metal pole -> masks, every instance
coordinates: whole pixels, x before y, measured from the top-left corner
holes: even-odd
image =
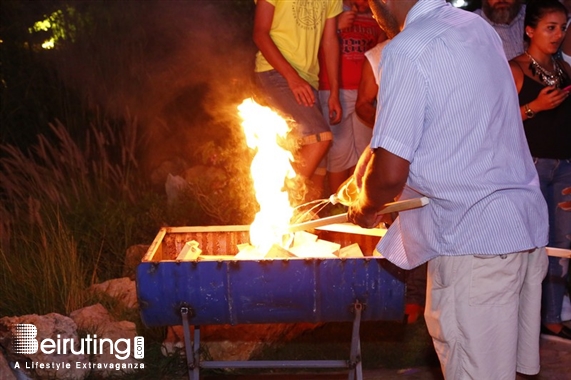
[[[189,380],[199,380],[199,368],[198,361],[195,361],[195,358],[193,354],[193,344],[191,343],[189,321],[189,307],[183,306],[180,310],[182,318],[186,357],[187,361],[187,365]]]
[[[200,357],[200,326],[194,326],[194,334],[193,347],[192,345],[193,351],[193,361],[194,365],[193,372],[193,380],[199,380],[199,374],[201,366]]]
[[[363,304],[357,300],[353,305],[355,316],[353,324],[350,358],[349,364],[350,370],[348,380],[363,380],[362,367],[361,349],[360,342],[360,329],[361,313],[363,309]]]

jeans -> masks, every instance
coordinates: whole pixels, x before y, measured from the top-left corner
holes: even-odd
[[[313,90],[316,102],[310,107],[298,104],[284,77],[275,70],[269,71],[256,73],[255,77],[257,85],[269,106],[278,110],[285,116],[291,118],[295,122],[294,127],[298,136],[303,137],[313,136],[325,133],[324,140],[332,140],[332,134],[328,122],[322,113],[317,90]]]
[[[535,165],[539,176],[541,190],[547,202],[549,211],[549,247],[571,249],[571,211],[565,211],[558,204],[571,201],[571,194],[563,195],[563,190],[571,186],[571,159],[563,160],[556,159],[534,158]],[[561,314],[563,298],[567,289],[569,273],[569,259],[554,257],[549,257],[549,265],[547,275],[543,282],[542,307],[542,323],[547,324],[561,323]]]

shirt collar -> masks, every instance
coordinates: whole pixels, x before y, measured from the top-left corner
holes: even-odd
[[[410,23],[414,22],[417,19],[426,14],[431,12],[436,9],[446,6],[451,6],[444,0],[419,0],[409,11],[405,20],[404,26],[403,30]]]

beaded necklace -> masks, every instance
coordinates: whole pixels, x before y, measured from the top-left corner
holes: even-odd
[[[554,86],[560,88],[562,84],[564,74],[562,70],[552,56],[551,58],[555,72],[551,72],[542,67],[527,51],[523,52],[529,57],[530,61],[529,69],[533,75],[538,77],[545,85],[550,86]]]

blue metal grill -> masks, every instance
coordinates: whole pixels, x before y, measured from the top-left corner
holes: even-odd
[[[218,226],[214,227],[190,227],[166,228],[161,230],[137,269],[137,290],[142,320],[148,326],[188,325],[233,324],[355,321],[357,325],[357,341],[353,343],[358,346],[358,323],[362,320],[381,320],[402,321],[404,316],[404,293],[403,272],[382,258],[374,257],[343,259],[301,259],[237,260],[229,256],[237,253],[237,244],[248,243],[248,226]],[[219,260],[179,262],[174,260],[181,246],[190,239],[198,241],[204,254],[219,255]],[[326,239],[343,245],[358,242],[365,255],[370,255],[378,238],[334,232],[323,232]],[[238,366],[219,363],[219,367],[200,362],[197,352],[188,351],[187,356],[194,377],[198,379],[197,367],[221,368]],[[199,337],[195,329],[195,342],[191,342],[185,327],[185,338],[188,350],[196,350]],[[313,362],[297,361],[298,366],[312,366]],[[260,367],[259,363],[248,362],[254,367]],[[356,346],[354,356],[360,356]],[[345,362],[343,366],[351,365]]]

